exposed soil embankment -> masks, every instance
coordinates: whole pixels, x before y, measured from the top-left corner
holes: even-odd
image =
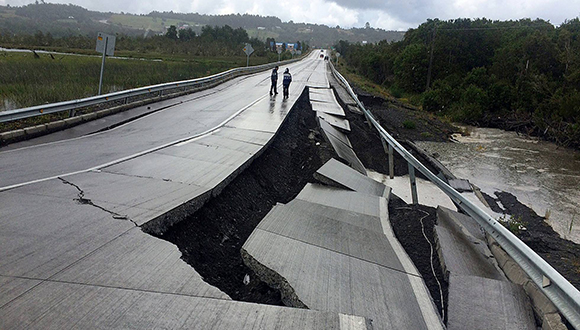
[[[407,204],[401,199],[396,196],[391,196],[389,203],[389,218],[396,236],[422,276],[439,311],[440,315],[444,315],[441,310],[446,310],[447,300],[447,285],[442,271],[437,253],[431,254],[430,243],[435,245],[434,227],[437,223],[436,209],[422,205],[413,205]],[[417,139],[417,137],[426,136],[435,141],[447,141],[448,136],[455,131],[446,124],[434,119],[426,121],[414,110],[407,109],[377,98],[362,98],[366,108],[371,110],[379,122],[405,147],[409,150],[405,141]],[[365,167],[384,174],[388,174],[388,158],[383,148],[380,137],[374,128],[370,129],[364,116],[348,112],[346,113],[352,129],[349,138],[355,150]],[[394,162],[395,176],[408,175],[408,166],[406,161],[395,152]],[[402,123],[407,120],[412,120],[422,124],[414,129],[405,128]],[[424,164],[430,167],[420,155],[413,154]],[[423,130],[430,134],[420,134]],[[431,168],[433,172],[437,173],[437,169]],[[435,271],[432,270],[431,261]],[[417,176],[422,176],[418,171]]]
[[[329,159],[334,156],[334,152],[322,137],[305,93],[296,104],[272,144],[245,170],[217,196],[186,220],[170,228],[162,237],[176,244],[183,254],[183,259],[195,268],[207,282],[219,288],[236,300],[281,305],[280,293],[259,280],[243,262],[240,252],[241,247],[260,221],[276,203],[285,203],[293,199],[307,182],[314,182],[313,173]],[[394,232],[422,275],[440,312],[446,308],[447,287],[436,252],[432,256],[429,244],[435,242],[433,228],[437,222],[435,209],[419,205],[408,205],[394,195],[389,202],[390,217]],[[577,245],[570,245],[559,238],[543,220],[509,194],[497,193],[498,198],[508,213],[522,218],[529,229],[520,233],[520,237],[569,279],[578,279],[578,254]],[[421,140],[446,141],[455,130],[451,127],[417,111],[382,99],[363,97],[363,101],[385,128],[390,131],[404,146],[406,140]],[[358,156],[366,167],[382,173],[388,173],[388,160],[378,134],[368,126],[364,116],[346,111],[352,128],[349,138]],[[395,159],[395,175],[405,175],[408,170],[406,161],[396,154]],[[242,282],[247,274],[250,279],[249,285]],[[409,122],[415,123],[414,128],[409,127]],[[433,274],[431,262],[436,270]]]
[[[160,237],[176,244],[183,254],[182,258],[196,269],[207,282],[219,288],[236,300],[282,305],[280,293],[260,281],[242,261],[240,250],[243,244],[260,221],[276,203],[285,203],[293,199],[307,182],[315,182],[313,173],[329,159],[335,156],[334,152],[321,136],[305,93],[294,107],[275,139],[265,152],[261,155],[216,197],[212,199],[193,215],[172,227]],[[430,253],[427,240],[423,236],[419,220],[425,216],[424,211],[429,212],[429,217],[423,220],[428,239],[434,243],[433,228],[435,221],[435,209],[426,207],[406,205],[400,198],[392,197],[389,209],[395,233],[423,275],[435,301],[441,311],[440,288],[435,277],[443,284],[444,295],[446,296],[446,287],[436,254],[434,254],[435,276],[431,270]],[[376,131],[369,128],[363,115],[347,113],[352,129],[349,137],[357,153],[366,167],[388,174],[387,159]],[[397,174],[407,173],[407,164],[401,157],[396,157],[395,166]],[[251,278],[247,286],[243,282],[246,273]]]
[[[546,221],[544,217],[539,216],[530,208],[518,201],[516,197],[509,193],[503,192],[496,192],[494,197],[484,194],[485,199],[494,211],[508,214],[519,224],[526,229],[515,230],[514,234],[537,253],[577,288],[580,289],[580,245],[570,241],[561,238]],[[499,201],[503,207],[503,210],[498,204]]]
[[[580,288],[580,245],[561,238],[546,222],[544,217],[539,216],[530,208],[523,204],[513,195],[505,192],[496,192],[496,198],[486,195],[485,197],[492,208],[495,212],[508,214],[523,224],[526,230],[517,231],[516,235],[525,243],[543,258],[567,279],[577,288]],[[411,108],[398,106],[392,102],[371,96],[361,97],[366,107],[380,120],[382,126],[394,135],[400,141],[408,140],[448,141],[448,136],[456,130],[447,124],[439,122],[434,118],[422,119],[423,115]],[[374,164],[378,157],[365,157],[364,152],[359,154],[364,165],[386,174],[384,164]],[[406,173],[406,163],[399,157],[395,157],[395,173],[398,175]],[[405,128],[404,123],[407,117],[418,124],[415,129]],[[352,144],[362,145],[365,140],[357,141],[351,137]],[[369,126],[359,125],[357,131]],[[500,201],[504,208],[500,208],[496,201]],[[405,238],[398,237],[404,245]],[[411,255],[414,254],[408,250],[407,252]],[[356,148],[358,153],[361,147]],[[366,138],[372,139],[372,135]],[[380,154],[378,148],[376,152]],[[438,172],[432,169],[434,173]]]
[[[187,219],[173,226],[161,237],[177,245],[183,255],[183,259],[195,268],[205,281],[219,288],[235,300],[278,305],[282,305],[280,293],[259,280],[243,262],[240,251],[242,246],[257,225],[276,203],[286,203],[292,200],[308,182],[314,182],[313,173],[335,154],[320,135],[314,114],[310,107],[306,91],[290,112],[280,131],[271,144],[253,163],[240,174],[216,197]],[[250,283],[246,285],[242,282],[247,273],[250,278]],[[282,98],[278,97],[275,102],[282,102]]]

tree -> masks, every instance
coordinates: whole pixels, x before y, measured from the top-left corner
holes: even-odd
[[[168,29],[165,35],[165,37],[166,37],[173,40],[177,40],[178,38],[177,28],[175,25],[171,25]]]
[[[401,54],[395,61],[395,75],[400,86],[401,87],[409,91],[416,92],[423,92],[425,87],[425,83],[427,75],[428,59],[428,48],[423,44],[413,44],[406,47]]]
[[[186,28],[188,29],[180,29],[178,33],[178,36],[179,40],[184,42],[192,39],[195,38],[196,34],[191,28]]]

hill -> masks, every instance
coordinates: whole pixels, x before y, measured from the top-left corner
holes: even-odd
[[[0,6],[0,34],[24,34],[33,35],[39,31],[56,38],[77,35],[88,36],[101,32],[131,36],[147,36],[165,33],[167,28],[172,25],[185,28],[190,28],[199,35],[203,26],[223,26],[228,25],[234,29],[241,28],[245,29],[249,36],[264,41],[270,37],[282,42],[304,41],[315,47],[330,47],[339,40],[344,40],[354,43],[364,42],[375,43],[383,40],[392,41],[402,40],[405,32],[397,31],[389,31],[372,28],[358,28],[346,29],[306,23],[282,22],[278,17],[264,17],[256,15],[241,14],[223,15],[207,15],[195,13],[152,12],[146,15],[91,11],[76,5],[53,4],[41,2],[20,7],[6,6]]]

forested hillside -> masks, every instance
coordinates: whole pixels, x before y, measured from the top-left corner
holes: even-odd
[[[85,36],[95,37],[97,32],[102,32],[132,37],[136,36],[149,37],[156,35],[164,35],[169,27],[173,25],[180,29],[191,29],[198,35],[202,33],[202,28],[206,26],[219,27],[229,26],[234,29],[243,28],[250,37],[265,41],[268,37],[280,42],[292,43],[300,41],[316,47],[329,47],[339,40],[347,40],[351,42],[378,42],[382,40],[397,41],[402,39],[404,32],[394,31],[388,31],[373,28],[347,29],[314,24],[287,22],[282,22],[279,18],[245,14],[217,15],[205,15],[196,13],[152,12],[146,15],[90,11],[84,8],[74,5],[55,4],[38,2],[20,7],[0,6],[0,35],[20,36],[31,35],[41,32],[54,38]]]
[[[430,20],[406,33],[403,41],[394,43],[383,42],[372,45],[360,45],[341,40],[335,47],[351,68],[375,82],[388,87],[394,95],[419,95],[424,110],[447,116],[453,120],[478,125],[513,129],[544,137],[564,145],[580,148],[580,19],[574,18],[557,27],[543,20],[500,21],[460,19],[448,21]]]

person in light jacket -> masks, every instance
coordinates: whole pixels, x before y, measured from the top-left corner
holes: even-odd
[[[289,96],[289,87],[292,80],[292,77],[290,73],[288,68],[287,67],[283,75],[283,94],[284,98],[288,98]]]
[[[278,94],[277,90],[278,72],[278,66],[277,66],[272,70],[271,77],[271,84],[270,95],[277,94]]]

